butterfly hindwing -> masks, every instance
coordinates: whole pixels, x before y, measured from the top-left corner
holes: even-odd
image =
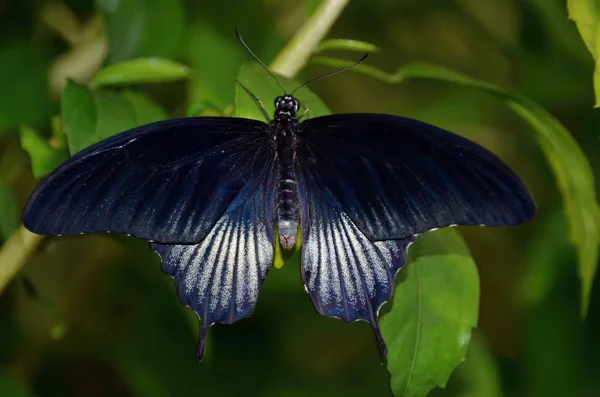
[[[322,189],[327,190],[358,228],[372,241],[406,238],[432,229],[456,224],[469,225],[502,226],[522,224],[532,218],[535,212],[535,205],[528,191],[517,175],[493,154],[477,144],[459,136],[427,124],[396,116],[372,114],[341,114],[310,119],[300,124],[298,134],[298,155],[302,160],[302,167],[317,178]]]
[[[255,183],[246,185],[243,199],[233,203],[216,223],[202,242],[190,245],[167,245],[152,243],[153,248],[161,257],[164,271],[173,277],[177,286],[181,301],[195,311],[201,320],[201,329],[197,355],[200,361],[204,353],[204,342],[209,327],[215,323],[231,324],[252,314],[258,298],[259,290],[273,261],[274,243],[274,204],[273,161],[270,161],[256,179]]]
[[[387,350],[377,323],[378,312],[382,305],[391,298],[395,275],[406,262],[406,252],[409,245],[415,240],[411,237],[403,239],[372,242],[366,237],[313,174],[302,169],[302,162],[298,170],[298,187],[302,224],[302,279],[317,311],[322,315],[339,318],[347,322],[362,320],[368,321],[375,333],[383,355]]]
[[[126,233],[141,238],[166,243],[196,243],[203,239],[230,204],[238,197],[244,186],[263,170],[268,158],[273,156],[269,145],[265,143],[265,124],[258,121],[235,118],[186,118],[154,123],[119,134],[77,153],[47,176],[34,191],[24,211],[23,220],[26,227],[35,233],[47,235],[59,235],[100,232]]]

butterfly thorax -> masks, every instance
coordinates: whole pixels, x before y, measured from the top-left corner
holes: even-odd
[[[299,215],[297,182],[295,170],[296,142],[296,132],[297,124],[296,113],[300,105],[298,101],[290,95],[277,97],[275,103],[276,107],[274,119],[271,123],[271,130],[275,141],[277,168],[277,177],[276,194],[279,238],[283,249],[290,249],[295,245]]]

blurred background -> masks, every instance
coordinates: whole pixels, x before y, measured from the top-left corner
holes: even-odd
[[[0,396],[339,396],[390,396],[389,376],[367,323],[347,324],[317,315],[299,279],[299,256],[292,257],[281,270],[271,270],[253,316],[232,326],[217,325],[210,330],[205,362],[196,364],[194,357],[198,328],[196,316],[179,303],[171,278],[161,272],[159,259],[144,242],[119,236],[90,235],[46,239],[27,258],[27,263],[0,296]],[[581,321],[575,249],[568,243],[568,229],[555,179],[527,124],[492,96],[433,81],[408,81],[394,86],[350,71],[311,86],[334,112],[375,112],[397,114],[429,122],[473,139],[495,152],[520,174],[535,196],[540,211],[536,219],[525,227],[504,229],[460,228],[480,269],[481,288],[479,325],[465,361],[456,370],[446,388],[433,391],[431,396],[600,396],[600,286],[597,279],[586,322]],[[194,71],[194,79],[133,87],[159,105],[170,117],[183,116],[191,103],[210,103],[208,112],[219,112],[233,103],[235,77],[242,62],[250,58],[232,33],[237,26],[260,58],[268,65],[306,19],[314,2],[263,0],[232,2],[179,0],[110,0],[86,1],[0,0],[0,207],[1,241],[7,240],[18,224],[18,214],[38,180],[33,175],[28,154],[21,146],[19,127],[26,124],[49,138],[57,128],[60,99],[66,76],[87,84],[101,66],[134,57],[161,56],[188,64]],[[563,123],[576,138],[598,175],[600,114],[595,110],[592,84],[593,62],[566,10],[564,0],[352,0],[327,37],[355,38],[376,44],[382,51],[371,55],[368,63],[391,73],[407,62],[424,61],[442,65],[519,93],[539,103]],[[332,70],[324,66],[308,65],[297,79],[303,80]],[[354,61],[358,54],[334,54]]]

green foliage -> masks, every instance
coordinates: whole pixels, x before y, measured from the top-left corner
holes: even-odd
[[[391,374],[391,385],[395,396],[425,396],[437,386],[444,387],[454,369],[463,361],[471,336],[472,328],[477,325],[479,294],[479,280],[476,266],[465,244],[459,234],[450,228],[421,235],[409,250],[410,258],[401,273],[401,281],[397,283],[389,311],[380,320],[381,330],[389,350],[387,361],[387,367]]]
[[[97,6],[104,14],[108,30],[108,39],[110,47],[109,63],[142,57],[155,57],[170,58],[177,57],[181,52],[183,39],[185,31],[185,13],[181,0],[96,0]]]
[[[95,86],[123,86],[135,84],[154,83],[170,82],[189,77],[192,71],[186,66],[168,59],[160,58],[138,58],[120,62],[108,66],[99,71],[95,76],[94,81]]]
[[[40,49],[23,40],[0,41],[0,136],[7,131],[21,124],[38,123],[48,117],[51,109],[51,105],[47,87],[47,64],[40,52]]]
[[[306,15],[310,16],[316,9],[320,4],[322,0],[304,0],[305,4]]]
[[[73,154],[90,145],[123,131],[148,123],[161,120],[166,118],[165,113],[147,97],[139,93],[128,91],[120,93],[108,91],[91,91],[83,86],[70,81],[64,91],[61,104],[65,134],[68,140],[69,150]]]
[[[35,177],[42,177],[46,175],[67,158],[67,154],[62,150],[51,147],[46,139],[40,136],[38,132],[32,128],[27,126],[21,126],[20,131],[21,145],[23,148],[30,156],[32,172]]]
[[[207,22],[197,23],[192,26],[189,33],[190,37],[187,52],[187,58],[194,71],[194,77],[191,84],[190,101],[207,101],[216,104],[220,109],[224,109],[232,103],[234,98],[232,86],[244,57],[243,49],[236,43],[233,35],[224,35]]]
[[[594,88],[596,95],[596,107],[600,107],[600,8],[596,0],[567,0],[567,4],[569,16],[576,24],[585,44],[595,60],[595,68],[593,76]]]

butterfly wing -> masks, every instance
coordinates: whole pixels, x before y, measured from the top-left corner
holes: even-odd
[[[384,356],[387,350],[377,324],[378,309],[391,297],[395,274],[406,261],[406,252],[415,235],[432,229],[455,224],[496,226],[521,224],[530,219],[535,213],[534,202],[518,176],[490,152],[470,141],[427,124],[395,116],[370,115],[334,115],[311,119],[301,124],[298,132],[297,161],[298,189],[301,212],[303,245],[302,268],[303,281],[317,310],[324,315],[341,318],[345,321],[366,320],[372,325]]]
[[[356,226],[372,241],[406,238],[432,229],[457,224],[495,226],[518,225],[530,220],[535,215],[535,205],[528,191],[517,175],[493,154],[477,144],[459,136],[427,124],[397,116],[369,114],[341,114],[310,119],[300,124],[297,155],[302,159],[302,169],[307,169],[330,194]]]
[[[302,279],[315,307],[320,314],[341,319],[347,322],[362,320],[368,321],[374,331],[382,352],[385,356],[387,350],[377,323],[378,312],[382,305],[391,298],[395,275],[406,262],[406,250],[414,240],[413,236],[408,238],[373,242],[356,226],[349,216],[323,184],[318,175],[304,169],[301,162],[297,170],[298,180],[298,189],[302,223]]]
[[[273,261],[274,243],[274,162],[270,161],[256,176],[255,181],[244,188],[243,201],[229,207],[224,214],[216,223],[202,242],[191,245],[167,245],[152,243],[153,248],[161,257],[164,271],[173,277],[178,288],[180,301],[194,310],[202,321],[197,356],[200,361],[204,354],[204,343],[208,328],[216,322],[231,324],[252,313],[258,298],[259,290]]]
[[[242,201],[247,191],[243,188],[263,170],[268,158],[273,156],[265,134],[266,124],[258,121],[236,118],[186,118],[154,123],[130,130],[107,139],[77,153],[47,176],[34,191],[24,211],[23,220],[26,227],[36,233],[46,235],[61,235],[100,232],[126,233],[141,238],[166,243],[195,243],[203,240],[232,202]]]

